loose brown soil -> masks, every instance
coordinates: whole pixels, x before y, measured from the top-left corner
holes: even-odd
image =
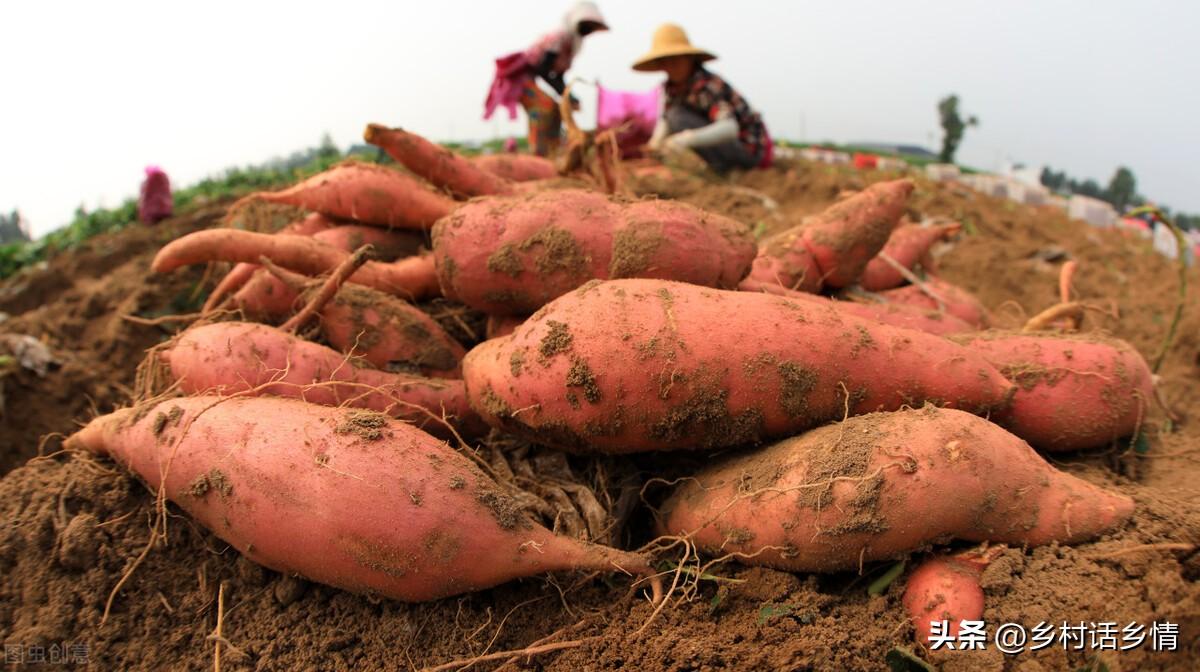
[[[11,368],[0,380],[5,398],[0,435],[0,640],[30,660],[31,647],[43,646],[45,659],[66,642],[101,670],[213,669],[216,621],[221,617],[221,670],[418,669],[456,659],[548,641],[582,640],[578,646],[511,661],[506,669],[591,670],[879,670],[893,647],[912,646],[912,633],[900,605],[903,577],[877,598],[865,589],[887,566],[865,566],[863,574],[803,575],[731,565],[716,566],[690,601],[672,601],[658,615],[624,577],[563,577],[520,581],[476,594],[415,606],[350,594],[262,569],[172,508],[166,544],[152,548],[115,597],[107,622],[101,619],[110,593],[145,547],[153,520],[154,494],[110,461],[58,452],[61,440],[44,435],[69,433],[90,417],[127,403],[142,353],[171,334],[173,325],[151,326],[122,319],[128,313],[145,317],[194,311],[213,282],[198,268],[161,276],[148,272],[154,251],[175,236],[216,223],[225,207],[213,204],[152,227],[102,236],[0,285],[1,333],[29,334],[46,342],[61,362],[44,377]],[[1139,457],[1123,444],[1081,455],[1054,456],[1059,468],[1131,494],[1139,504],[1132,522],[1112,536],[1081,546],[1007,550],[983,575],[988,623],[1172,621],[1180,626],[1176,653],[1064,651],[1057,643],[1038,652],[1006,657],[994,651],[933,656],[949,670],[1192,670],[1200,668],[1200,512],[1200,310],[1192,297],[1179,336],[1162,369],[1161,394],[1182,421],[1168,428],[1161,410],[1147,418],[1150,453]],[[1057,301],[1058,262],[1041,260],[1057,247],[1079,261],[1075,297],[1106,308],[1086,313],[1085,330],[1101,330],[1129,341],[1152,361],[1176,300],[1176,270],[1143,240],[1088,228],[1048,209],[1029,208],[919,179],[908,215],[947,216],[961,221],[969,234],[936,249],[943,277],[977,294],[1003,327],[1013,327]],[[743,221],[764,234],[784,229],[835,200],[839,192],[890,176],[800,163],[719,183],[659,186],[660,192]],[[633,511],[624,542],[643,542],[647,518],[633,490],[622,517]],[[640,457],[647,471],[669,463],[679,470],[700,456]],[[546,357],[569,349],[569,340],[551,345]],[[471,669],[494,669],[509,660],[501,657]],[[580,373],[580,395],[587,404],[587,377]]]

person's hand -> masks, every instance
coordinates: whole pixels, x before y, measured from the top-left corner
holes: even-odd
[[[569,103],[572,110],[578,112],[580,109],[580,100],[573,95],[568,95]]]
[[[663,150],[671,154],[677,154],[690,149],[691,139],[694,134],[691,130],[683,130],[671,135],[667,136],[663,142]]]

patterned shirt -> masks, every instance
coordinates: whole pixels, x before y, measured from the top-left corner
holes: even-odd
[[[741,95],[719,76],[698,65],[688,81],[676,87],[669,82],[664,83],[665,107],[681,105],[715,121],[733,116],[739,127],[738,139],[753,156],[762,156],[769,141],[765,126],[759,114],[753,110]]]

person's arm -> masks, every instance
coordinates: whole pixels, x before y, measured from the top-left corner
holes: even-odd
[[[534,72],[548,84],[561,96],[565,89],[565,84],[562,73],[555,71],[554,64],[557,60],[558,56],[557,52],[548,50],[542,54],[540,62],[535,65]]]
[[[738,122],[732,117],[725,117],[699,128],[682,131],[671,136],[668,141],[683,147],[691,149],[709,147],[726,143],[737,139],[739,130]]]

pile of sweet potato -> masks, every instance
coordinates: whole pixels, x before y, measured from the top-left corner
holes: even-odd
[[[343,588],[408,600],[434,599],[556,569],[617,569],[647,577],[658,599],[659,583],[648,552],[613,548],[555,534],[525,515],[509,484],[478,467],[468,446],[491,431],[576,455],[719,450],[701,471],[643,474],[673,486],[648,491],[653,529],[705,555],[798,572],[837,572],[951,545],[985,544],[985,550],[940,556],[912,575],[908,598],[918,634],[928,634],[929,590],[962,591],[963,614],[974,610],[976,583],[945,572],[986,564],[986,545],[1076,544],[1119,529],[1132,514],[1133,500],[1058,470],[1037,453],[1103,447],[1138,431],[1153,393],[1152,376],[1143,358],[1126,343],[1094,336],[989,332],[989,312],[976,298],[936,276],[930,248],[959,232],[957,225],[904,223],[914,183],[905,179],[874,184],[761,243],[740,223],[678,202],[616,198],[585,182],[566,185],[528,156],[496,165],[471,161],[404,131],[370,125],[366,135],[408,169],[350,163],[261,198],[308,208],[315,214],[273,235],[214,228],[166,244],[152,263],[157,272],[203,262],[237,263],[213,293],[202,320],[152,352],[146,368],[162,382],[153,398],[92,422],[67,444],[113,456],[242,553],[261,564]],[[488,321],[487,333],[466,336],[413,303],[433,297]],[[410,231],[431,233],[419,252]],[[364,243],[378,255],[363,263]]]

